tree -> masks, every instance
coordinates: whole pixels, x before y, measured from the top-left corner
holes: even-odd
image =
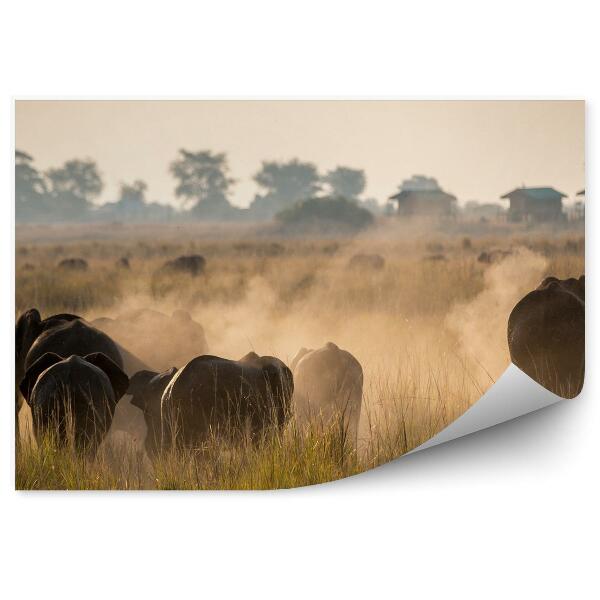
[[[361,207],[355,202],[343,197],[326,197],[322,198],[312,198],[298,202],[293,206],[282,211],[276,215],[276,220],[282,224],[286,229],[302,233],[353,233],[365,228],[373,223],[374,217],[369,211]]]
[[[50,190],[51,210],[59,220],[76,220],[87,217],[93,201],[101,192],[103,188],[103,183],[95,162],[90,159],[80,160],[74,159],[66,162],[62,167],[47,170],[46,176],[50,184]]]
[[[330,186],[332,195],[345,197],[351,200],[357,200],[364,190],[366,185],[366,179],[364,171],[362,170],[338,166],[336,169],[330,171],[323,177],[323,181]]]
[[[145,194],[147,190],[147,184],[141,180],[137,180],[132,184],[127,184],[122,182],[120,185],[120,196],[118,202],[119,203],[128,208],[137,208],[143,206],[145,203]]]
[[[103,204],[93,214],[94,218],[101,221],[130,222],[140,223],[149,222],[164,222],[173,220],[174,216],[173,206],[163,205],[153,202],[147,202],[146,198],[147,184],[141,180],[137,180],[130,184],[121,182],[120,187],[119,199],[115,202]]]
[[[33,220],[39,217],[43,217],[47,193],[46,184],[43,177],[33,165],[33,158],[28,154],[17,149],[15,152],[15,217],[17,221],[22,221]]]
[[[209,151],[190,152],[184,149],[180,149],[178,158],[170,164],[170,172],[179,181],[175,190],[176,197],[183,199],[183,208],[189,208],[196,216],[213,219],[221,219],[230,218],[235,212],[228,199],[229,187],[236,181],[228,176],[229,170],[225,153],[214,154]]]
[[[107,215],[116,220],[134,220],[144,222],[147,217],[148,206],[145,200],[145,195],[147,188],[147,184],[141,180],[137,180],[132,184],[120,183],[120,192],[118,201],[114,203],[108,203],[102,206],[97,212],[97,216],[106,217]]]
[[[316,166],[311,163],[304,163],[294,159],[286,163],[270,162],[263,162],[261,170],[254,177],[254,181],[266,192],[262,195],[256,195],[250,207],[255,216],[262,218],[270,218],[280,211],[293,205],[298,201],[313,197],[319,190],[319,176]]]

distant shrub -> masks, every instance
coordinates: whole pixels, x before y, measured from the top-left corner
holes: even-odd
[[[355,232],[370,226],[374,219],[372,214],[367,210],[359,206],[354,202],[342,197],[326,197],[322,198],[312,198],[298,202],[293,206],[278,213],[274,218],[287,229],[322,233],[333,232]]]

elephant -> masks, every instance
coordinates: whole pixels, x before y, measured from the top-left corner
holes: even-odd
[[[358,430],[361,410],[363,386],[363,370],[357,359],[350,353],[342,349],[329,341],[325,346],[316,350],[301,348],[293,359],[291,364],[294,380],[293,409],[296,422],[301,428],[314,427],[322,431],[338,423],[343,424],[343,436],[356,449],[358,437]]]
[[[554,393],[563,397],[571,398],[579,394],[583,386],[585,362],[585,276],[560,280],[555,277],[548,277],[534,290],[530,292],[519,301],[512,310],[508,319],[507,336],[509,350],[512,362],[529,376]]]
[[[54,432],[60,444],[66,444],[71,435],[76,448],[94,453],[105,436],[111,424],[117,403],[129,386],[129,378],[116,363],[103,353],[93,353],[82,357],[74,355],[64,358],[50,351],[42,355],[29,366],[19,387],[23,396],[31,408],[34,435],[39,441],[44,432]]]
[[[93,320],[91,324],[104,332],[117,342],[126,347],[155,369],[161,371],[174,364],[184,364],[196,356],[208,353],[208,346],[203,327],[191,318],[190,314],[183,310],[176,310],[169,316],[158,311],[144,308],[122,313],[114,319],[103,317]]]
[[[47,352],[52,352],[63,357],[74,355],[82,356],[95,352],[102,352],[122,369],[123,361],[120,351],[112,339],[97,329],[93,327],[77,315],[65,313],[53,315],[42,320],[40,313],[37,309],[29,309],[18,318],[16,326],[16,379],[18,384],[23,377],[26,369]]]
[[[279,359],[250,352],[238,361],[207,355],[196,357],[178,370],[174,368],[162,373],[144,371],[134,375],[131,379],[128,393],[132,394],[132,404],[143,410],[147,426],[146,450],[150,456],[175,448],[197,448],[213,434],[231,440],[240,440],[247,436],[254,440],[271,427],[280,428],[287,422],[293,390],[293,377],[289,368]]]
[[[58,267],[60,269],[72,271],[87,271],[88,267],[88,264],[86,260],[79,258],[66,258],[59,262]]]
[[[16,357],[15,376],[17,387],[23,378],[27,369],[46,353],[53,353],[65,358],[72,355],[83,356],[93,353],[102,353],[129,375],[149,367],[145,363],[116,343],[107,335],[77,315],[66,313],[53,315],[43,319],[37,309],[33,308],[22,313],[16,322],[15,341]],[[23,401],[17,389],[15,406],[16,412],[16,421],[18,426],[18,417]],[[123,422],[122,428],[129,419],[127,407],[123,406],[123,418],[117,421]]]
[[[129,258],[125,256],[123,256],[118,259],[117,259],[115,263],[115,267],[118,269],[126,270],[130,270],[131,268]]]
[[[348,264],[348,268],[359,269],[368,269],[377,271],[383,269],[385,265],[385,259],[378,254],[364,254],[360,253],[352,256]]]
[[[169,272],[191,274],[189,275],[196,276],[201,274],[204,272],[206,265],[206,259],[200,255],[184,255],[168,261],[164,263],[162,269]]]

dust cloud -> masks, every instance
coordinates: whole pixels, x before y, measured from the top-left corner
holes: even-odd
[[[463,336],[448,314],[461,314],[454,305],[457,284],[444,267],[420,262],[417,251],[404,244],[400,252],[383,239],[358,238],[329,256],[320,256],[315,260],[287,258],[246,276],[238,293],[199,299],[194,288],[205,285],[218,290],[230,276],[225,272],[208,273],[206,282],[199,279],[159,298],[136,291],[126,295],[113,310],[83,315],[90,320],[99,317],[121,317],[115,327],[105,329],[117,342],[158,371],[183,365],[197,355],[207,353],[237,360],[250,351],[279,357],[288,365],[300,347],[319,348],[329,341],[352,353],[362,365],[365,375],[362,431],[367,426],[366,421],[385,410],[399,410],[414,423],[423,415],[437,419],[433,427],[438,429],[473,403],[490,381],[474,386],[467,370],[473,368],[462,355],[457,355],[457,335]],[[378,270],[348,268],[349,259],[358,252],[378,253],[385,259],[385,268]],[[207,344],[206,348],[191,333],[193,325],[177,326],[169,316],[176,310],[188,310],[193,322],[202,326]],[[504,314],[498,314],[495,334],[500,346],[506,335],[500,324],[511,308],[506,297]],[[128,321],[127,316],[142,308],[149,309],[141,322]],[[460,352],[471,353],[472,349],[458,344]],[[432,290],[431,281],[434,276],[439,289]],[[507,353],[500,347],[500,357]],[[480,364],[473,369],[482,371]]]
[[[548,262],[546,258],[525,248],[517,248],[508,256],[499,262],[490,266],[484,273],[484,289],[471,301],[458,304],[449,311],[446,321],[447,327],[456,334],[463,352],[471,360],[479,364],[485,373],[493,380],[497,379],[505,369],[509,362],[509,358],[506,337],[507,319],[514,305],[528,292],[535,288],[543,278]]]

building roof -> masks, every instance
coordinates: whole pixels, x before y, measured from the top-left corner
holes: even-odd
[[[413,195],[417,196],[434,197],[445,198],[452,201],[456,201],[456,197],[452,195],[447,193],[440,189],[434,190],[404,190],[397,193],[389,197],[389,199],[398,201],[403,200]]]
[[[523,187],[521,188],[517,188],[501,196],[502,199],[509,199],[513,196],[517,196],[521,195],[526,196],[532,199],[541,200],[550,200],[561,199],[567,195],[550,187],[543,187],[527,188]]]

